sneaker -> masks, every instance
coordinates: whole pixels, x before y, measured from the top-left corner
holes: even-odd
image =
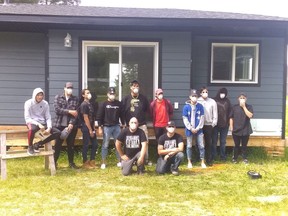
[[[249,163],[247,159],[244,159],[243,162],[244,164],[248,164]]]
[[[118,162],[117,165],[117,167],[122,167],[122,166],[121,162]]]
[[[73,163],[70,163],[69,166],[71,169],[79,169],[79,167],[75,165],[77,164]]]
[[[150,166],[154,165],[153,164],[152,161],[149,161],[147,165]]]
[[[34,144],[33,145],[34,151],[35,153],[39,153],[40,152],[39,147],[39,143],[38,142]]]
[[[192,169],[193,168],[192,163],[188,163],[187,167],[189,168],[187,169]]]
[[[105,164],[101,164],[101,169],[106,169],[106,165]]]
[[[237,164],[237,160],[236,159],[232,159],[232,163]]]
[[[204,169],[207,168],[205,163],[201,163],[201,167]]]
[[[33,147],[34,146],[28,146],[27,150],[27,154],[30,155],[34,155],[35,153]]]
[[[144,170],[137,170],[137,174],[140,175],[144,175]]]
[[[176,176],[180,175],[178,174],[180,173],[176,170],[171,170],[171,173]]]

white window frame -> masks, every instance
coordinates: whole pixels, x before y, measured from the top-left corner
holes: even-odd
[[[223,83],[242,84],[258,84],[259,68],[259,44],[257,43],[212,43],[211,46],[211,58],[210,79],[210,83]],[[236,47],[256,47],[255,60],[256,61],[254,70],[255,72],[255,80],[242,80],[236,81],[235,78],[235,73],[236,66],[235,68],[236,60]],[[227,80],[213,80],[213,69],[214,55],[213,50],[214,52],[214,47],[232,47],[232,69],[231,71],[232,75],[232,79],[231,81]],[[252,77],[252,73],[248,75],[251,79]]]
[[[154,47],[154,54],[153,81],[153,93],[158,87],[158,83],[159,77],[158,79],[159,71],[158,72],[159,64],[159,43],[157,42],[150,42],[132,41],[134,42],[128,41],[105,41],[87,40],[83,40],[82,43],[82,88],[87,88],[88,86],[88,82],[87,61],[87,48],[93,46],[97,47],[101,46],[106,47],[118,47],[119,49],[119,64],[118,71],[119,69],[119,74],[121,74],[122,56],[122,47],[125,46],[137,46],[137,47],[141,46],[145,47],[146,46]],[[123,99],[122,98],[122,91],[119,91],[119,100]],[[122,81],[122,76],[120,76],[119,83],[119,85]]]

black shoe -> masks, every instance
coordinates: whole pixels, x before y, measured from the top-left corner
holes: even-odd
[[[34,155],[35,153],[33,147],[34,146],[28,146],[27,150],[27,154],[30,155]]]
[[[79,169],[79,167],[75,165],[77,164],[73,163],[70,163],[69,166],[71,169]]]
[[[38,142],[34,144],[33,145],[34,151],[35,153],[39,153],[40,152],[39,147],[39,143]]]

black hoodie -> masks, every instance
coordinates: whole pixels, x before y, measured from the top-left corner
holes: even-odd
[[[213,99],[216,101],[217,105],[218,115],[218,119],[217,126],[220,127],[225,127],[229,125],[229,116],[231,109],[231,103],[229,99],[227,98],[228,92],[226,88],[221,88],[217,93],[216,97]],[[220,97],[220,93],[224,93],[225,95],[225,96],[222,100]]]

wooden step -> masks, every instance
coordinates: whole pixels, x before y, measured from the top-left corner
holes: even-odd
[[[54,153],[53,149],[52,151],[44,151],[37,153],[33,154],[35,155],[30,155],[26,152],[20,153],[11,153],[13,154],[0,155],[0,158],[4,159],[2,160],[10,159],[19,158],[28,157],[43,156],[49,156],[54,154]]]

